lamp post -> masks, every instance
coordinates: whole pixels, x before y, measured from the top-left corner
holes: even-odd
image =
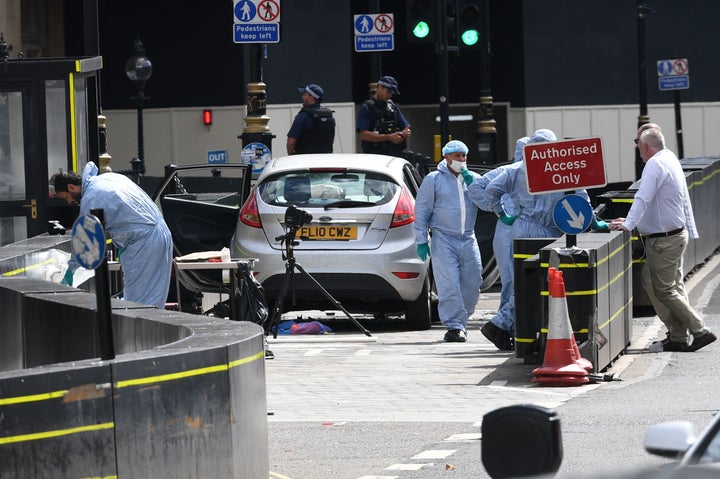
[[[489,0],[482,0],[481,5],[481,13],[483,20],[481,25],[483,46],[481,55],[482,69],[480,80],[480,115],[477,124],[476,141],[479,163],[483,165],[494,165],[498,163],[497,150],[497,135],[496,122],[493,116],[493,99],[491,91],[491,52],[489,10]]]
[[[140,174],[145,174],[144,153],[143,126],[143,114],[144,100],[150,99],[144,95],[145,84],[152,74],[152,64],[149,59],[145,56],[145,50],[139,35],[134,42],[133,51],[133,56],[126,62],[125,71],[127,78],[134,83],[137,89],[137,96],[130,98],[137,100],[137,125],[138,147],[138,157],[131,161],[133,170]]]
[[[639,97],[640,112],[638,118],[638,130],[642,125],[651,122],[648,113],[646,78],[646,52],[645,23],[647,15],[656,12],[646,5],[643,0],[636,0],[637,28],[638,60],[638,75]],[[639,153],[639,149],[635,147],[635,180],[640,179],[644,167],[644,163],[641,158]]]

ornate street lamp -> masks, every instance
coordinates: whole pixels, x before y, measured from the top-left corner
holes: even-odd
[[[145,55],[145,50],[139,35],[134,42],[133,55],[126,63],[125,68],[125,72],[129,80],[135,84],[137,89],[137,96],[130,98],[137,100],[137,124],[138,146],[138,157],[131,161],[133,170],[140,174],[145,174],[144,153],[143,128],[143,114],[144,100],[150,99],[144,95],[145,84],[152,74],[152,63]]]

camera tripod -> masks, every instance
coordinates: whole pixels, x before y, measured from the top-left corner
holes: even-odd
[[[343,312],[366,336],[371,337],[371,333],[365,328],[314,278],[295,260],[293,247],[300,243],[295,240],[296,234],[298,228],[291,228],[287,234],[277,237],[276,240],[285,243],[285,249],[283,253],[283,258],[286,262],[284,281],[276,301],[269,319],[269,327],[273,334],[273,338],[277,338],[283,307],[285,297],[290,289],[292,296],[293,304],[295,304],[295,294],[293,280],[293,276],[296,269],[306,277],[317,289],[321,291],[324,295],[335,307]],[[270,332],[266,330],[266,334]]]

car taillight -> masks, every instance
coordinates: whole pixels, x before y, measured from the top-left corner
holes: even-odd
[[[410,224],[414,222],[414,204],[407,188],[403,187],[400,197],[393,214],[393,218],[389,228],[393,228]]]
[[[253,189],[248,199],[240,211],[239,218],[241,222],[251,227],[258,228],[262,228],[256,196],[256,191]]]
[[[420,276],[418,275],[421,273],[413,272],[393,272],[394,275],[401,279],[415,279]]]

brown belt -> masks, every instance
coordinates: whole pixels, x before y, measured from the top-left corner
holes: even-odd
[[[648,238],[669,237],[680,233],[684,231],[685,227],[680,227],[680,228],[666,232],[649,234],[644,237]]]

